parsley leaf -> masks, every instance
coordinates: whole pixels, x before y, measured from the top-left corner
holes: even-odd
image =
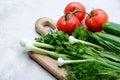
[[[81,27],[81,28],[77,26],[76,27],[73,33],[72,32],[72,36],[73,36],[78,39],[86,41],[88,41],[88,36],[89,38],[88,32],[85,28]]]

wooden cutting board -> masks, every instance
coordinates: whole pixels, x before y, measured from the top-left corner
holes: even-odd
[[[56,60],[44,55],[41,55],[33,52],[29,52],[29,56],[31,57],[42,66],[48,71],[52,74],[57,78],[60,80],[66,80],[65,75],[66,74],[66,70],[62,67],[58,67],[57,62]]]

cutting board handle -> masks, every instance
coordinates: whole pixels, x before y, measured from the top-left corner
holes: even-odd
[[[46,17],[41,17],[43,18],[40,18],[36,21],[35,26],[35,30],[40,34],[42,35],[40,36],[43,36],[49,33],[48,32],[44,27],[47,26],[53,29],[53,30],[57,30],[56,23],[56,21],[50,18]]]

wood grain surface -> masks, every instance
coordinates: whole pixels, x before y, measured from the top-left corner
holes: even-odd
[[[66,80],[65,76],[66,72],[66,70],[62,67],[58,67],[57,62],[56,60],[44,55],[38,54],[33,52],[29,52],[29,56],[32,58],[42,66],[48,71],[52,74],[57,78],[60,80]]]

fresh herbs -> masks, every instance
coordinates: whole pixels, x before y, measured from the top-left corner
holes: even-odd
[[[120,78],[120,74],[117,73],[113,70],[109,68],[107,68],[96,62],[84,62],[86,63],[75,64],[67,65],[65,66],[67,70],[67,79],[70,80],[116,80]]]
[[[88,37],[89,37],[88,33],[90,33],[86,30],[84,29],[86,28],[81,27],[80,29],[77,25],[73,33],[72,32],[72,36],[73,36],[78,39],[81,40],[88,41]]]
[[[72,39],[72,43],[69,39],[70,37],[70,35],[63,33],[65,32],[59,31],[55,31],[57,32],[51,31],[50,32],[50,33],[44,36],[37,38],[35,38],[35,41],[31,41],[25,40],[21,41],[21,45],[25,47],[30,51],[34,51],[34,52],[42,54],[47,55],[53,58],[58,59],[58,62],[60,66],[64,65],[67,71],[67,75],[66,75],[68,80],[113,80],[120,79],[120,60],[120,56],[118,55],[114,52],[108,51],[104,48],[101,48],[101,46],[90,42],[91,41],[93,42],[91,38],[90,37],[91,32],[89,32],[83,28],[79,28],[77,26],[75,30],[72,34],[72,37],[75,37],[73,41]],[[100,38],[96,38],[97,41]],[[65,65],[68,64],[70,65]]]
[[[42,37],[35,38],[36,41],[39,42],[50,44],[55,45],[59,45],[57,44],[61,45],[65,42],[68,42],[68,39],[69,35],[64,33],[63,31],[55,31],[55,32],[51,30],[48,34]]]
[[[96,32],[98,33],[89,33],[91,40],[92,40],[102,46],[107,50],[118,53],[119,55],[120,51],[120,46],[118,46],[120,43],[119,39],[120,41],[120,37],[115,36],[113,35],[109,35],[111,34],[100,32]],[[116,44],[117,44],[117,45],[116,46]]]

